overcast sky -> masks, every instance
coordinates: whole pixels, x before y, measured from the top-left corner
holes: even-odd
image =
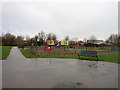
[[[84,0],[80,0],[83,2],[72,1],[72,2],[67,1],[63,2],[46,2],[20,2],[5,2],[0,4],[0,12],[2,12],[2,16],[0,19],[2,19],[0,22],[0,30],[5,33],[8,32],[9,32],[16,35],[28,35],[32,37],[39,32],[43,30],[46,33],[55,33],[58,37],[59,40],[62,40],[67,34],[71,39],[76,37],[79,40],[83,40],[84,38],[88,38],[92,35],[96,36],[98,39],[102,39],[105,40],[110,34],[114,34],[118,33],[118,3],[114,0],[111,2],[108,1],[104,2],[105,1],[97,2],[84,2]]]

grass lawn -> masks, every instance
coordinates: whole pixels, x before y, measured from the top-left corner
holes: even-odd
[[[0,46],[0,60],[1,60],[7,59],[7,55],[8,56],[10,51],[12,47],[10,46]]]
[[[53,55],[39,56],[33,55],[30,51],[30,50],[21,49],[22,54],[27,58],[65,58],[78,59],[78,56],[76,55]],[[98,55],[99,61],[104,61],[108,62],[120,63],[120,61],[118,62],[118,52],[111,52],[107,53],[99,53]],[[82,59],[87,60],[97,60],[96,57],[88,57],[82,56],[81,55]]]

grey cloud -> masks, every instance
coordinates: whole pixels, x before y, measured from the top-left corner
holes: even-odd
[[[31,36],[35,36],[34,35],[42,30],[46,32],[47,33],[52,32],[58,35],[59,39],[63,39],[65,37],[63,36],[69,35],[71,38],[76,37],[79,39],[83,39],[92,35],[94,35],[101,39],[106,39],[109,35],[113,33],[117,33],[118,31],[117,27],[118,27],[117,23],[118,17],[117,7],[117,3],[115,2],[100,2],[102,3],[94,2],[88,2],[90,3],[84,2],[76,2],[70,3],[70,2],[55,3],[51,2],[47,3],[40,2],[42,3],[3,3],[2,6],[2,16],[3,14],[2,20],[3,32],[7,32],[8,31],[18,35],[19,34],[27,35],[30,34]]]

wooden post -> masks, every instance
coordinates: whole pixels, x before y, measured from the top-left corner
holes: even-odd
[[[65,44],[64,46],[64,52],[65,50]]]

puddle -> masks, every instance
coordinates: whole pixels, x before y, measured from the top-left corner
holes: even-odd
[[[97,64],[91,63],[93,64],[89,64],[88,67],[97,69],[98,68]]]
[[[83,83],[78,82],[74,83],[70,82],[65,82],[61,83],[57,83],[54,87],[53,85],[53,88],[85,88],[87,87],[83,85]]]

